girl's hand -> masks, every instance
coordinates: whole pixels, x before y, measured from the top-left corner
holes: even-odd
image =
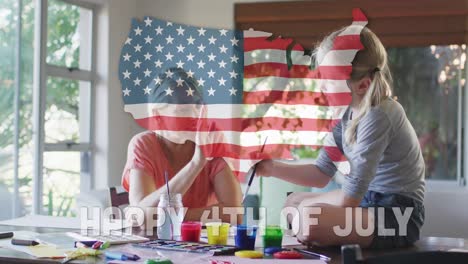
[[[195,148],[193,156],[191,162],[192,162],[198,166],[200,166],[204,167],[208,161],[208,160],[201,149],[199,145],[195,144]]]
[[[219,137],[223,135],[220,131],[216,131],[214,122],[208,122],[207,115],[208,117],[208,110],[205,105],[201,105],[197,111],[199,111],[199,116],[196,124],[195,125],[196,134],[195,137],[195,146],[194,158],[205,161],[208,160],[212,160],[214,151],[213,146],[214,143],[223,142]],[[199,147],[203,145],[203,150]]]

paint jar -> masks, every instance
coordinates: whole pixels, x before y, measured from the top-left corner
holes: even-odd
[[[182,241],[193,242],[199,242],[201,231],[201,222],[187,221],[182,223],[181,228],[181,239]]]
[[[256,237],[257,227],[249,227],[245,225],[238,225],[236,229],[235,244],[235,245],[238,249],[247,250],[254,250],[255,248],[255,243]]]
[[[263,246],[264,248],[273,247],[282,247],[282,241],[283,233],[281,227],[280,227],[276,225],[270,225],[266,226],[265,231],[263,237]]]
[[[213,222],[212,223],[208,223],[206,224],[208,239],[208,244],[217,245],[226,245],[229,234],[230,223]]]
[[[183,220],[184,216],[184,210],[182,202],[182,195],[179,193],[171,194],[170,197],[166,193],[161,194],[157,210],[158,217],[157,222],[157,235],[159,239],[179,239],[181,230],[181,224]]]

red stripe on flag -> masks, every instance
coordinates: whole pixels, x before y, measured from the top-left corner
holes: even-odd
[[[319,66],[317,70],[318,71],[317,78],[320,79],[328,79],[343,80],[347,80],[351,74],[352,70],[352,66],[350,65],[348,66]]]
[[[326,79],[343,80],[349,79],[352,70],[352,66],[319,66],[317,70],[311,70],[308,66],[302,65],[294,65],[288,70],[288,65],[281,63],[258,63],[256,64],[248,65],[244,67],[244,78],[253,78],[273,76],[279,77],[292,78],[322,79]]]
[[[319,92],[299,91],[273,91],[267,91],[245,92],[243,93],[244,97],[244,104],[259,104],[267,102],[277,104],[285,104],[289,105],[296,104],[315,105],[320,106],[338,106],[349,105],[352,97],[350,93],[333,93],[327,94]]]
[[[340,120],[303,118],[291,118],[269,117],[260,117],[258,118],[245,118],[217,119],[211,118],[206,121],[208,123],[214,123],[214,128],[218,131],[252,132],[268,130],[304,131],[309,131],[326,132],[331,130]],[[196,118],[165,116],[155,116],[141,119],[135,119],[140,126],[153,131],[159,130],[178,131],[192,131],[195,127],[197,120]],[[198,131],[213,131],[212,128],[206,128],[205,126]]]
[[[218,143],[214,144],[209,144],[201,145],[200,147],[203,152],[207,154],[208,157],[222,157],[238,159],[269,159],[273,158],[284,159],[291,159],[292,157],[290,151],[297,148],[308,147],[315,149],[322,147],[318,145],[308,145],[286,144],[269,144],[265,145],[264,150],[261,154],[260,151],[262,145],[252,146],[241,146],[232,144],[222,143]]]
[[[233,172],[236,177],[240,182],[244,182],[246,181],[246,177],[247,173],[245,172],[244,172],[233,170]]]
[[[360,35],[345,35],[341,36],[337,36],[334,41],[333,45],[332,50],[350,50],[354,49],[359,50],[363,49],[364,47],[360,41]]]
[[[292,39],[287,39],[279,38],[272,40],[270,40],[265,37],[248,37],[244,39],[244,52],[247,52],[255,50],[267,49],[286,50],[287,48],[293,41]],[[304,50],[302,46],[300,45],[294,45],[291,50],[299,51],[303,51]]]
[[[353,8],[352,12],[353,20],[353,21],[366,22],[369,20],[367,18],[360,8]]]
[[[324,148],[329,158],[334,162],[347,161],[345,157],[338,147],[334,146],[324,146]]]

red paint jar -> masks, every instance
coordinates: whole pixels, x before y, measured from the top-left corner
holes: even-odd
[[[182,241],[193,242],[199,242],[201,231],[201,222],[200,222],[186,221],[188,222],[183,222],[181,226],[181,239]]]

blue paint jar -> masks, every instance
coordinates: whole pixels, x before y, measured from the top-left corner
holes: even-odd
[[[255,248],[255,241],[256,237],[257,227],[241,225],[238,225],[236,229],[235,244],[235,245],[238,249],[247,250],[254,250]]]

